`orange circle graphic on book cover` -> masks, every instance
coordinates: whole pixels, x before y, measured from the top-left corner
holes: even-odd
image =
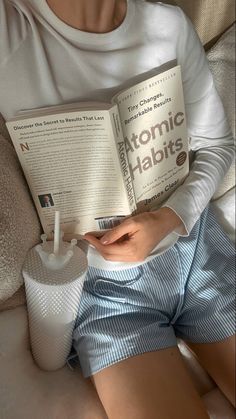
[[[177,166],[182,166],[185,162],[187,158],[187,153],[183,151],[184,152],[179,153],[176,159],[176,162]]]

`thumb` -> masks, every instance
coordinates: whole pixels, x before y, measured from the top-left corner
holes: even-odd
[[[130,226],[128,222],[124,221],[124,222],[114,228],[108,232],[104,234],[100,240],[100,242],[104,245],[113,243],[120,239],[122,237],[126,235],[131,232]]]

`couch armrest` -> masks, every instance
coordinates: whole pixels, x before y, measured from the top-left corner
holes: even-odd
[[[177,5],[182,8],[182,9],[191,20],[196,29],[203,44],[207,48],[211,46],[217,39],[222,34],[234,23],[235,19],[235,0],[163,0],[163,3]],[[159,0],[146,0],[148,1],[155,2]]]

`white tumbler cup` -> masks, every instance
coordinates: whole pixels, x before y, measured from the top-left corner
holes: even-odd
[[[87,259],[85,253],[76,246],[62,241],[60,251],[61,253],[60,258],[66,257],[70,252],[69,262],[67,257],[66,266],[61,265],[60,269],[51,269],[42,262],[42,253],[49,256],[49,261],[53,256],[53,242],[44,242],[44,247],[39,251],[39,245],[30,250],[23,267],[23,275],[25,283],[31,346],[33,355],[36,362],[41,369],[46,370],[56,370],[64,366],[71,349],[73,331],[76,319],[84,281],[86,276],[87,266]]]

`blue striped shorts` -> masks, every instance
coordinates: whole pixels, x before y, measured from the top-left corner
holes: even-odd
[[[234,334],[235,330],[235,295],[234,280],[235,276],[234,247],[228,238],[217,223],[211,210],[207,208],[193,229],[189,237],[180,238],[176,244],[163,254],[140,266],[120,271],[105,271],[90,267],[84,288],[73,338],[73,346],[78,354],[83,373],[85,377],[89,376],[108,366],[132,356],[177,345],[177,337],[191,342],[204,343],[220,341]]]

